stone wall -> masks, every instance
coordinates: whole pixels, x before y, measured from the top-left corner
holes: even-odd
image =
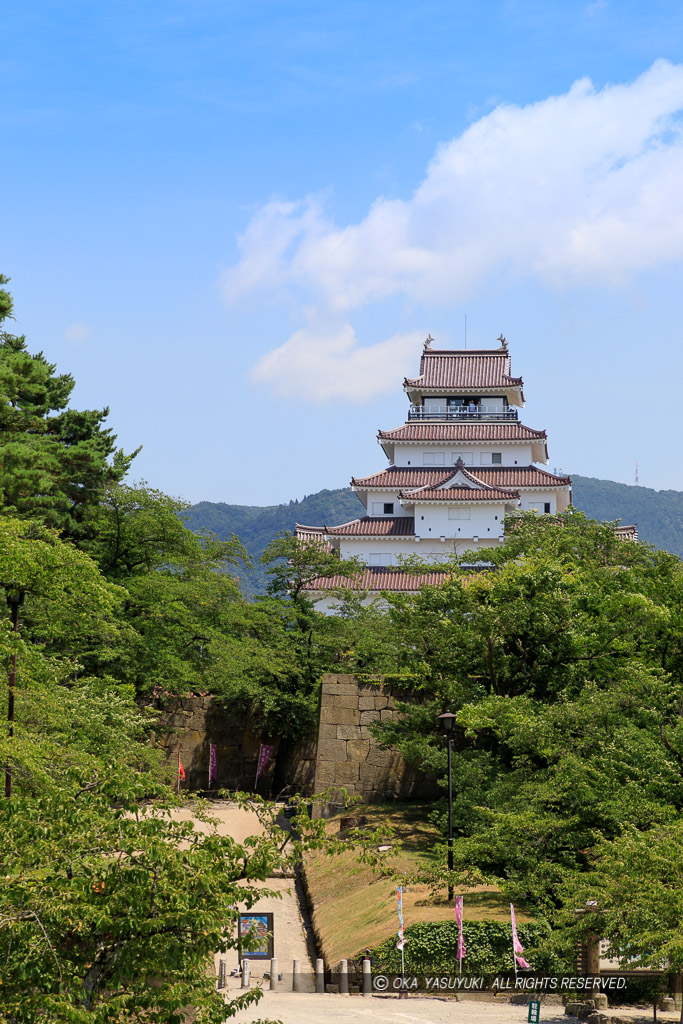
[[[261,736],[246,713],[226,710],[208,694],[168,699],[162,704],[157,743],[164,748],[169,764],[177,764],[178,744],[182,744],[181,758],[186,774],[186,789],[205,790],[208,782],[209,744],[216,744],[218,777],[214,789],[224,788],[254,791],[259,746],[263,741],[274,744],[274,756],[258,783],[257,792],[265,796],[276,798],[297,793],[308,796],[334,786],[341,787],[367,801],[430,797],[438,793],[435,778],[406,765],[397,750],[382,750],[369,730],[373,721],[396,720],[397,714],[392,685],[363,683],[352,675],[327,675],[323,676],[317,742],[315,737],[304,737],[293,743]]]
[[[323,677],[314,792],[320,792],[332,786],[339,786],[369,802],[405,798],[432,797],[438,792],[435,778],[407,765],[397,750],[382,750],[369,729],[372,722],[396,720],[398,716],[391,685],[362,682],[352,675],[337,675],[327,674]]]
[[[186,697],[169,699],[162,703],[157,743],[166,750],[168,761],[173,765],[177,764],[178,744],[182,744],[181,759],[186,775],[186,789],[206,790],[208,782],[209,744],[216,744],[218,780],[212,787],[253,791],[260,743],[264,742],[254,729],[246,713],[225,711],[210,695],[190,695]],[[276,740],[274,756],[259,782],[257,791],[263,795],[269,795],[273,787],[275,760],[278,753],[278,744]]]

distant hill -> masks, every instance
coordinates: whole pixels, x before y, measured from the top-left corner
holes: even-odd
[[[620,519],[623,524],[637,523],[640,540],[683,557],[683,492],[668,490],[657,491],[653,489],[582,476],[572,474],[574,505],[592,518],[599,520],[609,520]]]
[[[354,493],[348,488],[324,490],[286,504],[262,507],[201,502],[191,507],[186,514],[187,525],[196,532],[206,528],[224,540],[235,532],[254,561],[254,568],[240,572],[240,587],[248,598],[265,592],[267,579],[264,567],[257,562],[268,542],[280,532],[293,529],[296,522],[308,525],[337,525],[364,514],[364,508]],[[625,524],[636,523],[641,540],[683,557],[683,492],[661,491],[576,475],[572,475],[574,505],[592,518],[600,520],[620,520]]]

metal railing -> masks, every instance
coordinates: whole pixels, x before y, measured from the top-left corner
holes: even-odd
[[[427,409],[423,406],[410,406],[407,419],[411,421],[472,422],[505,422],[518,420],[518,410],[511,408],[495,411],[477,408],[473,411],[465,407],[434,409]]]

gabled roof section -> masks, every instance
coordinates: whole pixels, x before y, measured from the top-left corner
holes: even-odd
[[[451,477],[437,486],[444,488],[462,487],[480,490],[489,488],[491,486],[477,478],[472,472],[467,470],[462,458],[458,458],[455,463]]]
[[[419,502],[428,501],[451,502],[480,502],[484,501],[499,502],[518,501],[520,492],[512,489],[492,486],[467,470],[461,458],[455,464],[455,471],[436,486],[429,484],[421,488],[398,492],[401,500]]]
[[[442,486],[454,476],[454,467],[402,467],[392,466],[368,477],[352,479],[351,486],[362,491],[380,489],[404,490],[430,486],[435,487]],[[571,486],[570,476],[560,476],[531,465],[508,467],[501,466],[485,467],[477,467],[473,474],[479,482],[493,487],[528,488],[550,488]]]
[[[480,489],[469,487],[440,487],[436,488],[426,488],[404,492],[399,492],[399,498],[404,501],[417,503],[426,502],[441,502],[448,503],[459,502],[472,504],[485,502],[506,503],[517,502],[520,496],[519,492],[511,489],[495,488],[488,487]]]
[[[329,536],[352,536],[413,537],[415,533],[414,517],[389,517],[375,518],[366,516],[335,527],[324,527],[325,533]]]
[[[512,377],[510,357],[506,343],[503,338],[501,348],[493,350],[434,350],[426,346],[421,359],[419,376],[413,379],[405,378],[404,387],[414,389],[446,389],[450,390],[487,388],[496,389],[521,388],[523,384],[522,377]]]

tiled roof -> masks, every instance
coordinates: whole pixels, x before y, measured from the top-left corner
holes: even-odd
[[[295,523],[295,532],[297,536],[309,536],[323,535],[325,532],[325,528],[321,526],[309,526]]]
[[[421,487],[437,487],[450,479],[455,474],[455,467],[400,467],[393,466],[365,478],[353,478],[350,485],[364,490],[384,487],[402,490]],[[478,480],[490,486],[515,488],[526,487],[548,487],[567,486],[571,484],[571,478],[567,476],[559,476],[533,466],[521,467],[508,467],[496,466],[484,467],[469,467],[470,474]]]
[[[359,488],[380,487],[405,488],[425,486],[431,484],[436,485],[454,474],[454,467],[401,467],[391,466],[384,470],[364,478],[352,478],[351,485]]]
[[[378,431],[379,440],[402,441],[406,442],[435,441],[504,441],[546,440],[546,431],[535,430],[519,423],[410,423],[389,431]]]
[[[333,550],[330,543],[326,541],[324,536],[325,532],[324,527],[300,525],[299,523],[295,524],[294,534],[297,539],[318,545],[329,553]]]
[[[450,575],[447,570],[438,570],[431,572],[414,575],[403,570],[393,570],[387,567],[369,567],[360,575],[352,579],[342,576],[322,577],[311,581],[306,585],[306,590],[327,591],[342,588],[349,588],[355,590],[386,591],[418,591],[423,585],[438,585],[446,581]]]
[[[571,485],[571,478],[567,476],[561,476],[533,466],[521,467],[488,466],[486,467],[476,467],[475,473],[477,478],[492,486],[517,488],[522,487],[546,487],[567,486]]]
[[[451,389],[520,387],[523,382],[521,378],[511,376],[510,356],[507,350],[427,350],[422,353],[419,378],[405,379],[405,385],[420,388],[446,388]]]
[[[638,532],[636,524],[624,525],[619,525],[614,528],[614,532],[617,538],[622,540],[639,541]]]
[[[487,487],[481,489],[470,487],[456,487],[454,488],[426,488],[399,493],[401,498],[408,501],[413,500],[417,502],[428,501],[448,501],[479,502],[483,501],[508,502],[519,498],[519,492],[511,489],[507,489]]]
[[[325,527],[325,534],[337,536],[393,536],[397,537],[414,536],[415,530],[413,517],[387,517],[382,518],[364,517],[336,527]]]

